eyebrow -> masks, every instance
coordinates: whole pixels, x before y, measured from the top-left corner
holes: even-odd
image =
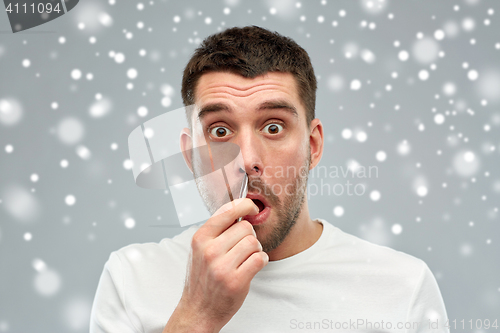
[[[262,103],[258,106],[256,110],[260,111],[265,110],[283,110],[288,112],[294,116],[298,118],[298,113],[295,107],[291,104],[285,100],[273,100],[271,101],[267,101]],[[232,112],[229,106],[223,103],[214,103],[212,104],[208,104],[203,106],[198,114],[198,118],[200,121],[207,115],[211,113],[220,112]]]

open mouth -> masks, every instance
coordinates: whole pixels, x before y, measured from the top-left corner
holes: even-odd
[[[242,217],[253,225],[261,224],[265,222],[269,218],[271,211],[271,207],[267,203],[266,198],[259,194],[255,193],[248,193],[247,198],[251,199],[258,208],[259,209],[259,213],[255,215],[247,215]]]
[[[263,211],[265,207],[264,203],[261,200],[257,199],[252,199],[252,201],[256,204],[259,209],[259,213]]]

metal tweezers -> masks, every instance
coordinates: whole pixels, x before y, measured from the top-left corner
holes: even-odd
[[[245,198],[247,194],[248,190],[248,175],[245,173],[243,180],[243,183],[240,192],[239,198]],[[239,217],[237,221],[239,222],[241,221],[243,217]]]

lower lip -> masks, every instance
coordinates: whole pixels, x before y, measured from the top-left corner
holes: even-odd
[[[249,222],[253,225],[256,225],[264,223],[269,216],[271,212],[271,208],[267,206],[261,211],[261,212],[256,215],[247,215],[243,217],[243,220],[245,220]]]

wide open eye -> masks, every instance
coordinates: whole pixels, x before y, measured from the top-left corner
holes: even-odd
[[[232,133],[230,130],[225,127],[221,126],[218,126],[211,129],[210,130],[210,134],[214,136],[215,137],[222,138]]]
[[[270,134],[277,134],[283,130],[283,128],[280,124],[274,123],[270,123],[272,124],[269,124],[264,127],[264,131]]]

